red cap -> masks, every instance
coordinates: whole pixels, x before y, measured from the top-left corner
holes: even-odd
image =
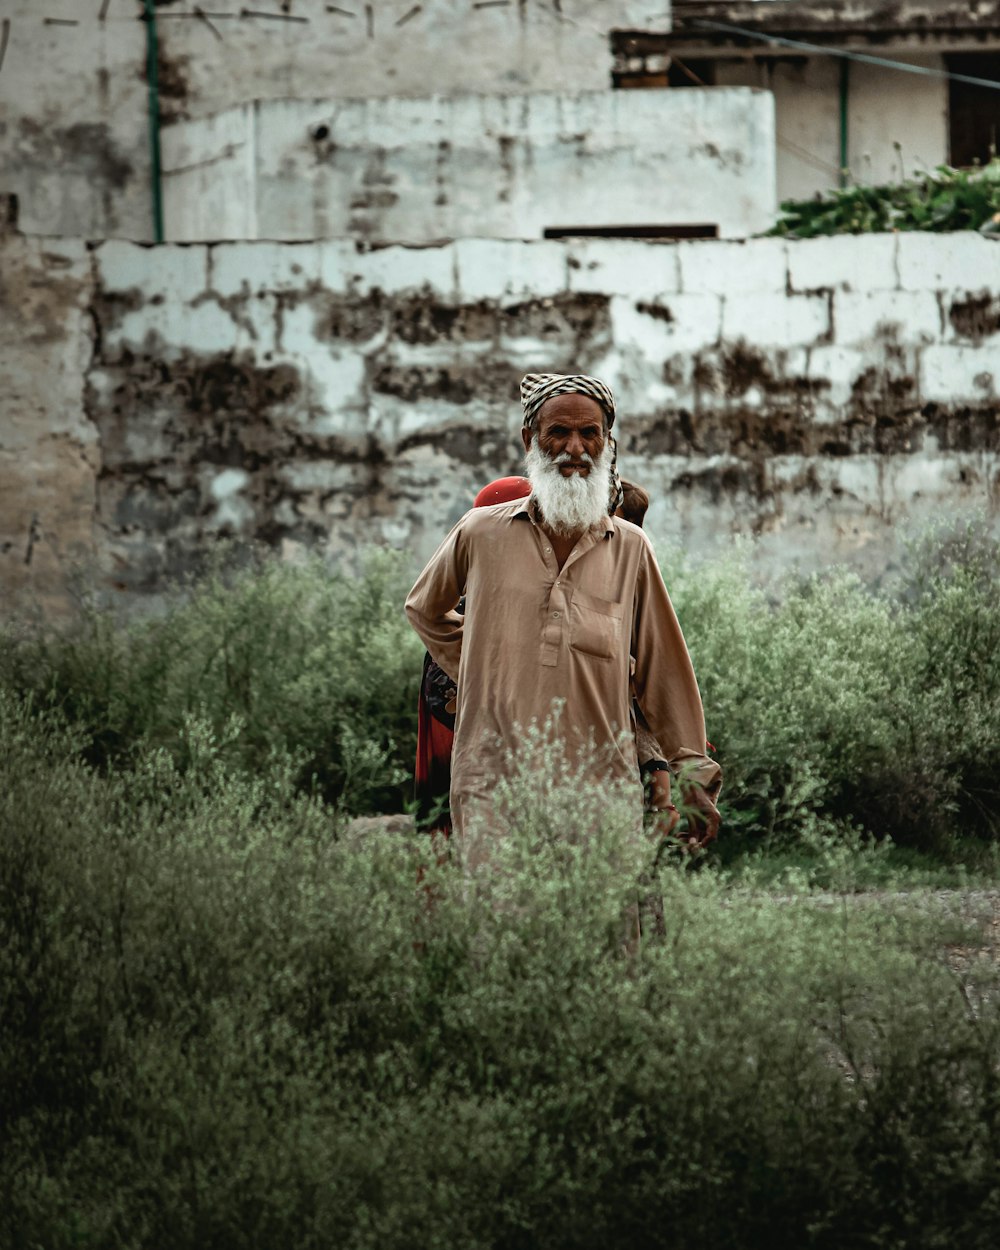
[[[509,502],[526,497],[531,493],[531,484],[527,479],[520,477],[506,477],[493,481],[481,489],[474,500],[474,507],[480,507]]]

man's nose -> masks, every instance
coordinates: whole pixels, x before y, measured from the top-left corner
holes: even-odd
[[[578,431],[573,431],[568,438],[565,449],[574,461],[579,461],[586,450],[584,440]]]

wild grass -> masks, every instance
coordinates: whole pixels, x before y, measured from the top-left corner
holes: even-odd
[[[421,649],[399,610],[412,572],[401,558],[376,552],[354,580],[317,564],[209,576],[156,619],[123,623],[91,610],[71,630],[7,630],[0,668],[0,1246],[124,1250],[264,1247],[494,1250],[650,1247],[709,1250],[994,1247],[1000,1234],[1000,997],[995,900],[1000,724],[996,556],[983,531],[971,528],[924,541],[894,592],[873,592],[842,572],[787,587],[777,605],[756,592],[737,562],[667,574],[703,687],[710,732],[727,776],[721,849],[706,860],[664,857],[629,821],[616,795],[530,739],[523,769],[497,787],[507,829],[482,876],[414,834],[359,833],[351,813],[401,809],[407,798]]]
[[[731,846],[812,844],[817,836],[856,842],[861,833],[894,840],[895,844],[962,860],[971,843],[996,840],[1000,827],[1000,560],[986,524],[965,524],[925,534],[912,543],[902,574],[890,589],[873,591],[843,568],[784,586],[777,606],[753,586],[737,558],[708,569],[678,569],[667,575],[700,679],[710,735],[726,772],[723,809]]]
[[[160,748],[183,770],[194,748],[186,728],[192,720],[211,726],[216,750],[232,770],[254,777],[268,772],[276,759],[292,769],[299,791],[319,794],[347,811],[400,810],[409,793],[415,747],[416,705],[422,650],[400,609],[412,579],[408,562],[396,552],[371,550],[357,577],[325,566],[318,560],[296,567],[271,560],[228,576],[218,569],[182,594],[157,618],[125,622],[91,605],[66,630],[8,629],[0,656],[0,683],[9,690],[32,694],[38,706],[55,709],[80,731],[83,757],[100,770],[127,765],[135,749]]]
[[[831,840],[853,846],[871,837],[983,870],[982,848],[997,840],[1000,826],[1000,565],[986,521],[928,533],[912,545],[901,576],[891,589],[873,590],[843,569],[784,585],[777,603],[755,587],[738,556],[708,566],[667,568],[667,579],[700,678],[710,736],[724,770],[722,857],[767,849],[806,855]],[[401,607],[415,570],[399,553],[371,551],[354,578],[316,561],[300,567],[269,561],[227,577],[217,572],[187,590],[159,618],[127,623],[91,607],[67,630],[7,628],[0,641],[0,687],[57,712],[77,731],[78,757],[99,770],[128,769],[137,752],[159,749],[183,772],[197,748],[188,726],[209,726],[219,756],[232,771],[259,778],[277,767],[291,776],[296,793],[318,795],[346,814],[404,810],[410,798],[422,646],[405,622]]]
[[[299,789],[297,765],[281,756],[257,773],[232,765],[232,740],[193,716],[183,721],[184,751],[146,740],[97,770],[80,757],[87,736],[21,695],[0,695],[0,1099],[0,1244],[12,1247],[188,1248],[289,1246],[354,1250],[678,1247],[993,1247],[1000,1227],[1000,1024],[996,948],[966,917],[931,899],[826,904],[802,888],[770,893],[678,864],[647,880],[655,848],[622,833],[612,794],[580,794],[580,777],[525,771],[509,783],[503,800],[517,816],[486,881],[435,855],[422,837],[349,835],[336,808]],[[625,923],[640,895],[662,893],[663,929],[630,944]],[[586,837],[570,815],[587,813]],[[966,952],[957,970],[948,947]]]

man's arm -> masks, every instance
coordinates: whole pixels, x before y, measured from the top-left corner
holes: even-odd
[[[429,561],[408,596],[405,607],[409,621],[422,640],[435,662],[457,683],[463,632],[463,618],[455,609],[464,593],[467,575],[466,546],[462,519],[453,529]]]
[[[707,754],[705,724],[701,698],[690,657],[651,546],[647,542],[637,582],[633,627],[632,653],[636,661],[634,687],[639,706],[675,777],[680,779],[684,804],[701,808],[704,802],[709,825],[718,824],[713,802],[721,786],[721,768]]]

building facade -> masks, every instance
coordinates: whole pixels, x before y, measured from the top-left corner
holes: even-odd
[[[754,86],[772,92],[775,101],[777,190],[779,199],[808,198],[848,180],[865,184],[893,182],[945,163],[960,166],[986,163],[997,149],[1000,123],[1000,73],[1000,2],[994,0],[753,0],[675,0],[672,31],[620,31],[612,38],[616,53],[615,82],[621,88],[700,90],[726,85]]]

